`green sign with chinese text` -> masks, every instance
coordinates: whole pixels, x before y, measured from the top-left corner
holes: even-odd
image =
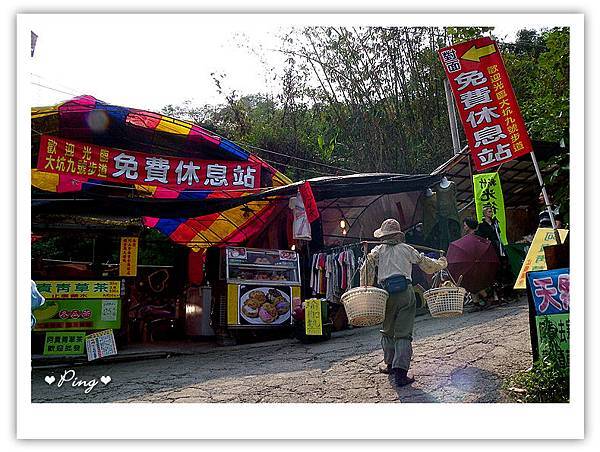
[[[36,281],[36,285],[39,292],[47,299],[83,299],[114,298],[120,298],[121,294],[121,284],[119,280],[88,280],[86,281]]]
[[[541,316],[536,316],[535,320],[536,324],[539,355],[542,357],[554,354],[559,354],[559,362],[568,363],[570,346],[569,339],[569,313],[564,314],[556,314]]]
[[[109,329],[119,329],[121,325],[121,298],[116,299],[47,299],[43,305],[39,308],[34,310],[33,313],[37,321],[33,331],[55,331],[74,330],[83,331]]]
[[[85,332],[50,332],[46,334],[43,355],[83,355],[85,352]]]
[[[477,219],[480,223],[483,218],[483,212],[484,208],[490,207],[498,221],[502,243],[507,245],[506,226],[506,220],[504,202],[502,190],[498,173],[473,174],[474,193]]]

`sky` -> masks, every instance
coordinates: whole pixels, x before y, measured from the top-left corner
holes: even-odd
[[[277,27],[257,30],[247,26],[225,31],[223,25],[198,17],[193,21],[166,22],[163,16],[142,16],[144,20],[133,20],[128,16],[113,16],[107,21],[99,21],[97,16],[88,16],[70,20],[67,28],[57,27],[54,21],[42,20],[33,30],[38,36],[34,56],[29,67],[34,105],[49,105],[73,97],[72,94],[88,94],[110,103],[156,111],[168,104],[176,104],[188,100],[198,104],[222,102],[223,98],[217,92],[211,73],[226,73],[224,86],[245,93],[270,90],[274,83],[257,53],[246,48],[250,42],[255,50],[276,42]],[[283,56],[277,52],[267,50],[260,54],[266,54],[273,65],[283,65]]]
[[[163,16],[142,16],[143,20],[134,20],[129,16],[114,16],[108,20],[98,20],[98,16],[88,16],[69,21],[68,27],[58,27],[53,20],[41,20],[33,31],[38,35],[35,51],[30,67],[33,101],[36,106],[50,105],[80,94],[89,94],[108,103],[156,111],[168,104],[176,104],[189,100],[196,104],[223,102],[210,73],[225,73],[224,89],[235,89],[242,93],[272,90],[274,84],[259,55],[245,47],[250,45],[257,50],[266,45],[275,44],[278,27],[260,29],[244,26],[229,31],[224,25],[210,20],[210,16],[198,17],[194,20],[166,22]],[[283,56],[278,52],[265,50],[260,53],[266,56],[274,66],[283,64]]]
[[[240,94],[277,91],[279,82],[268,68],[281,68],[284,63],[284,56],[275,50],[278,46],[278,37],[285,29],[278,24],[257,22],[251,14],[231,22],[222,16],[199,15],[37,15],[31,29],[38,35],[34,57],[30,61],[28,69],[31,85],[32,106],[52,105],[82,94],[88,94],[111,104],[156,111],[169,104],[180,104],[188,100],[194,105],[215,104],[224,102],[224,97],[218,93],[211,73],[228,74],[223,83],[225,91],[234,89]],[[498,29],[500,36],[514,36],[517,28],[505,26]]]

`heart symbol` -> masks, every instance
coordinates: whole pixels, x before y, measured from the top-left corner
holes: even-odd
[[[103,384],[106,385],[112,381],[110,380],[112,380],[110,376],[101,376],[101,378],[100,379]]]
[[[50,385],[54,383],[55,379],[55,377],[53,376],[46,376],[45,379],[46,383]]]

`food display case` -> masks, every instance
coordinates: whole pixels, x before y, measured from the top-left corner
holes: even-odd
[[[225,326],[229,329],[284,327],[292,325],[291,313],[294,307],[301,304],[301,287],[299,257],[295,251],[285,250],[271,250],[230,247],[222,250],[221,255],[219,284],[220,326]]]

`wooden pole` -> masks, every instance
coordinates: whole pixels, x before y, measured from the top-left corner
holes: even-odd
[[[411,246],[417,249],[424,250],[422,251],[427,251],[439,253],[443,256],[446,252],[443,250],[436,249],[425,246],[412,244],[408,244]],[[368,243],[369,244],[381,244],[384,242],[378,241],[363,241],[360,243],[362,243],[366,251]]]

